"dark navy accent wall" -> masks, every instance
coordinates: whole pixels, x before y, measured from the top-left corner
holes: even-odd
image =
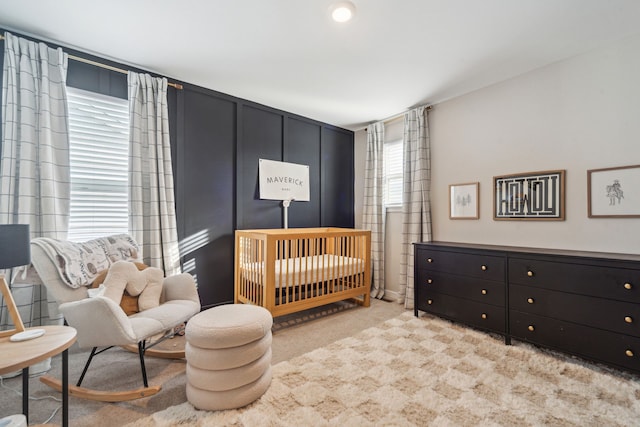
[[[316,227],[320,225],[320,196],[321,192],[320,183],[320,154],[322,125],[297,118],[290,118],[287,122],[287,130],[284,145],[284,161],[293,163],[309,165],[310,202],[292,202],[289,209],[289,227]]]
[[[259,158],[282,161],[283,119],[283,115],[272,110],[249,105],[242,105],[242,138],[238,147],[239,159],[237,172],[238,176],[239,188],[237,203],[238,207],[238,229],[277,228],[282,227],[280,201],[262,200],[259,197],[258,172]]]
[[[103,94],[124,99],[128,99],[128,78],[126,74],[98,67],[69,59],[68,66],[67,85],[76,88]]]
[[[176,163],[177,167],[176,192],[176,211],[184,270],[196,275],[202,306],[209,306],[221,302],[233,301],[233,234],[235,219],[234,193],[235,185],[236,117],[236,102],[230,99],[211,96],[207,91],[197,87],[185,86],[184,90],[178,92],[177,136],[175,140],[177,147]]]
[[[321,186],[322,190],[320,194],[321,210],[321,226],[346,227],[350,228],[354,227],[354,152],[353,148],[354,138],[353,132],[347,131],[343,129],[323,127],[321,153]]]
[[[279,228],[283,226],[283,210],[281,202],[260,200],[258,182],[258,158],[310,165],[310,202],[292,202],[289,212],[289,227],[308,227],[331,226],[354,227],[353,185],[354,165],[354,134],[350,131],[184,82],[176,82],[184,85],[183,91],[168,87],[169,118],[175,186],[177,223],[184,268],[196,277],[203,308],[233,302],[233,274],[234,230],[251,228]],[[128,95],[127,78],[124,74],[69,59],[67,85],[125,99]],[[66,48],[68,53],[120,68],[141,72],[145,71]],[[3,57],[0,53],[0,79]]]

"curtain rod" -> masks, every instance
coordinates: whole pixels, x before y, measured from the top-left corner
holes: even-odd
[[[68,54],[68,58],[75,61],[84,63],[96,66],[101,68],[106,69],[124,74],[128,74],[129,71],[124,69],[115,67],[95,61],[80,57],[74,55]],[[179,90],[183,90],[183,84],[168,82],[167,85],[173,87]],[[6,38],[2,35],[0,35],[0,40],[4,40]]]
[[[81,62],[99,67],[124,74],[128,74],[129,71],[124,69],[119,68],[88,59],[69,54],[68,58],[76,61]],[[183,90],[183,85],[178,83],[168,82],[167,85],[173,87],[179,90]]]
[[[388,117],[382,120],[379,120],[375,122],[380,122],[381,121],[385,124],[387,124],[391,122],[404,116],[409,110],[406,111],[389,117]],[[432,105],[428,105],[427,107],[426,105],[426,110],[429,111],[433,109]],[[368,126],[366,126],[363,130],[367,131]],[[373,122],[369,124],[373,124],[374,122]]]
[[[412,107],[411,109],[401,113],[388,117],[382,120],[380,120],[377,122],[381,121],[385,123],[388,123],[401,117],[409,111],[413,109]],[[429,105],[425,107],[427,111],[432,110],[433,106]]]

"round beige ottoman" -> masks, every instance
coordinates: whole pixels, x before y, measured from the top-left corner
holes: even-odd
[[[259,306],[244,304],[230,304],[215,307],[204,311],[192,317],[188,322],[185,330],[186,344],[185,350],[187,383],[186,392],[188,401],[197,409],[208,410],[220,410],[238,408],[247,405],[262,396],[271,383],[271,345],[272,339],[271,328],[274,321],[269,311]]]

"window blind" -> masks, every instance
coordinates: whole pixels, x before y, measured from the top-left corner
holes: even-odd
[[[384,144],[384,202],[385,206],[401,206],[403,201],[403,140],[389,142]]]
[[[128,101],[74,88],[68,87],[71,194],[70,217],[68,239],[74,241],[82,241],[106,235],[128,232],[128,188],[129,114]]]

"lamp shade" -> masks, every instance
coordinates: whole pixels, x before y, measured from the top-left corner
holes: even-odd
[[[30,236],[28,224],[6,224],[0,226],[0,269],[11,268],[26,265],[30,263]]]

